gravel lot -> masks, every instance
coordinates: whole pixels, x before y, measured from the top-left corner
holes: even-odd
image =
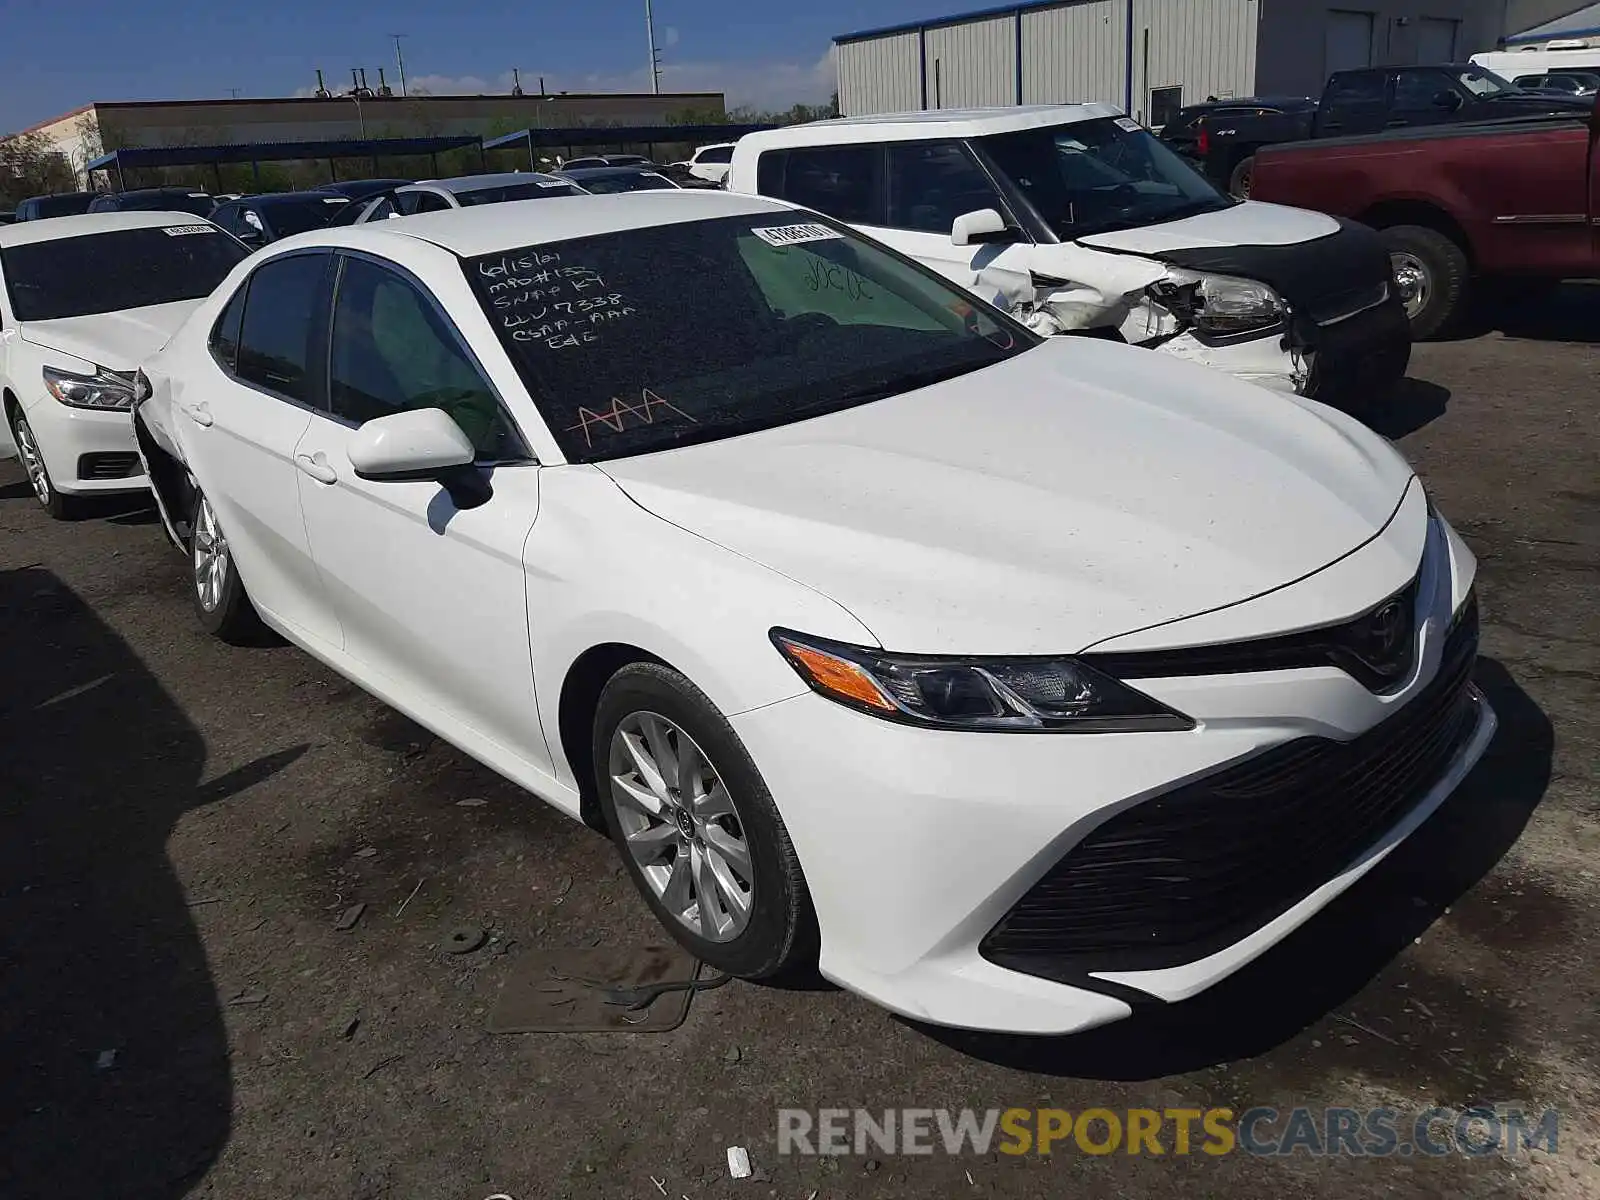
[[[839,991],[730,986],[696,998],[685,1025],[668,1035],[490,1035],[484,1026],[498,986],[528,946],[641,943],[657,935],[606,842],[524,796],[292,648],[232,649],[206,639],[191,618],[183,566],[148,513],[121,507],[72,525],[53,524],[36,508],[14,463],[0,463],[0,1188],[5,1197],[427,1198],[685,1197],[1298,1196],[1600,1197],[1600,419],[1600,289],[1572,288],[1543,309],[1469,340],[1419,347],[1391,429],[1480,559],[1485,653],[1477,676],[1502,718],[1498,740],[1467,786],[1373,875],[1272,954],[1197,1001],[1073,1040],[1021,1041],[919,1029]],[[776,1107],[891,1107],[1452,1106],[1498,1101],[1563,1110],[1556,1155],[1362,1159],[1084,1155],[818,1159],[776,1155]],[[444,934],[466,924],[492,935],[476,954],[444,954]],[[766,1179],[730,1182],[723,1149],[745,1145]],[[369,905],[353,931],[334,929],[341,911]]]

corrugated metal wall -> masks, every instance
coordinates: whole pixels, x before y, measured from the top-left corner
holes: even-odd
[[[841,112],[845,115],[914,111],[922,108],[920,57],[921,38],[916,30],[838,44],[836,54]]]
[[[1059,103],[1099,101],[1123,105],[1126,92],[1126,37],[1128,0],[1089,0],[1085,2],[1022,12],[1023,103]]]
[[[1143,121],[1149,114],[1150,90],[1181,85],[1185,104],[1208,97],[1248,96],[1254,91],[1257,36],[1258,0],[1134,0],[1134,116]]]
[[[1012,14],[929,28],[925,32],[927,105],[928,109],[1004,105],[1017,103],[1016,17]]]
[[[1265,0],[1065,0],[1056,5],[1026,4],[1021,7],[1021,95],[1024,103],[1100,100],[1126,106],[1130,98],[1129,66],[1132,70],[1131,107],[1136,116],[1148,117],[1150,89],[1181,85],[1185,104],[1213,95],[1249,95],[1255,88],[1259,7]],[[1014,12],[943,23],[932,21],[922,28],[923,54],[919,70],[917,29],[899,30],[838,44],[841,108],[848,116],[920,108],[925,101],[928,108],[1016,104],[1018,81],[1018,15]],[[1279,0],[1295,6],[1302,0]]]

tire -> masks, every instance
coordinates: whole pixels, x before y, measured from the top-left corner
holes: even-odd
[[[1418,341],[1446,334],[1458,323],[1468,308],[1469,264],[1464,250],[1449,237],[1429,227],[1401,225],[1381,230],[1380,235],[1389,251],[1397,283],[1410,320],[1413,339]]]
[[[1244,158],[1237,163],[1230,174],[1228,184],[1228,194],[1242,200],[1249,199],[1252,185],[1254,160],[1252,155]]]
[[[47,513],[56,520],[72,520],[82,512],[81,498],[64,494],[58,489],[50,475],[37,439],[19,406],[8,416],[13,441],[17,448],[19,459],[26,472],[35,497]]]
[[[772,978],[814,965],[817,950],[816,919],[804,877],[784,823],[757,768],[727,720],[698,688],[676,671],[656,663],[634,663],[619,670],[601,692],[594,723],[593,771],[605,824],[634,882],[659,921],[685,949],[713,968],[746,979]],[[696,768],[693,789],[704,803],[682,805],[677,779],[686,743],[709,769]],[[668,760],[657,773],[662,787],[652,789],[628,743],[638,746],[649,763]],[[712,903],[704,904],[698,881],[710,878]],[[729,891],[743,894],[749,903],[742,917]],[[644,797],[645,804],[626,800],[629,793]]]
[[[188,547],[191,570],[191,598],[202,628],[223,641],[237,645],[253,644],[261,638],[264,628],[249,599],[215,515],[204,494],[196,489]]]

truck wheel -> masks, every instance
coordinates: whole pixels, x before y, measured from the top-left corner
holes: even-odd
[[[1231,195],[1242,200],[1249,200],[1253,176],[1253,155],[1245,158],[1235,165],[1229,179],[1228,190]]]
[[[1409,319],[1414,340],[1423,340],[1446,333],[1466,309],[1469,270],[1466,256],[1461,247],[1444,234],[1428,227],[1403,225],[1385,228],[1380,234],[1389,251],[1396,284]]]

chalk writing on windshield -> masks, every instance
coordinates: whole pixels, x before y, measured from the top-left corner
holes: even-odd
[[[568,427],[567,432],[581,432],[587,445],[592,447],[594,431],[598,429],[620,434],[626,431],[630,420],[642,425],[655,425],[657,421],[675,417],[695,424],[695,419],[649,389],[641,389],[641,399],[636,403],[630,403],[613,396],[609,406],[599,411],[584,407],[578,409],[578,423]]]

